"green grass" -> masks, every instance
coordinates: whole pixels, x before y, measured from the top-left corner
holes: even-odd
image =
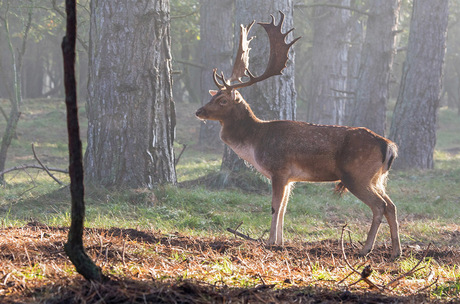
[[[234,228],[243,223],[238,230],[255,238],[267,238],[271,219],[271,198],[268,184],[259,183],[260,193],[242,191],[237,189],[213,190],[191,181],[219,171],[222,153],[219,149],[209,150],[197,146],[198,123],[193,117],[195,105],[177,105],[182,116],[178,121],[178,139],[175,144],[176,154],[181,150],[184,143],[188,145],[177,167],[178,180],[183,186],[164,186],[151,191],[146,189],[124,190],[98,188],[89,185],[85,188],[86,200],[86,227],[105,228],[115,227],[154,230],[167,234],[178,232],[194,236],[211,236],[228,235],[226,228]],[[449,246],[459,251],[460,209],[460,117],[447,109],[441,109],[439,119],[438,142],[435,154],[435,168],[430,170],[391,171],[387,191],[398,208],[403,248],[418,245],[423,249],[430,241],[435,246]],[[350,193],[340,197],[334,193],[332,184],[302,184],[298,183],[292,193],[285,218],[284,234],[288,241],[314,242],[326,239],[340,239],[341,226],[347,222],[353,241],[364,241],[372,216],[369,208]],[[70,222],[70,196],[68,186],[61,187],[41,170],[13,171],[6,175],[6,184],[0,187],[0,227],[20,226],[35,220],[50,226],[68,226]],[[64,103],[58,100],[29,100],[24,103],[23,112],[15,139],[10,150],[7,167],[34,162],[30,145],[34,143],[39,157],[47,166],[67,168],[67,150],[65,126]],[[421,263],[425,268],[411,276],[408,280],[418,280],[427,277],[432,268],[435,276],[446,278],[434,288],[432,294],[441,299],[454,298],[460,294],[460,276],[459,265],[442,265],[432,258]],[[226,257],[214,261],[212,267],[216,282],[221,282],[223,278],[238,281],[240,285],[254,286],[260,283],[258,278],[240,273]],[[311,276],[320,281],[334,279],[324,265],[317,262],[311,264]],[[42,276],[41,270],[33,265],[16,276],[40,280]],[[419,261],[411,254],[398,261],[401,271],[408,271]],[[384,221],[376,242],[390,244],[388,225]],[[82,136],[85,144],[86,121],[83,108],[81,112]],[[182,251],[171,255],[171,259],[182,260],[187,258]],[[55,173],[56,177],[68,184],[68,175]],[[182,278],[194,277],[186,271],[177,275]],[[124,271],[113,266],[112,273],[121,275]],[[146,255],[157,254],[150,249]],[[0,129],[4,128],[4,121],[0,121]],[[253,180],[264,179],[259,176]]]
[[[240,230],[254,237],[267,236],[271,218],[271,194],[256,194],[233,189],[220,191],[207,189],[203,186],[190,186],[186,187],[167,186],[156,189],[153,193],[146,190],[132,190],[120,191],[86,187],[87,214],[86,227],[113,227],[155,229],[171,232],[179,231],[195,235],[224,234],[227,227],[234,227],[243,222]],[[460,220],[460,153],[455,153],[456,149],[460,150],[460,142],[457,132],[460,128],[460,118],[447,109],[441,109],[435,169],[427,171],[391,171],[388,187],[389,194],[398,207],[403,243],[426,242],[445,244],[450,239],[441,237],[457,227]],[[348,193],[340,199],[333,191],[333,186],[329,184],[297,184],[292,194],[285,219],[285,232],[287,239],[299,239],[308,241],[339,237],[340,227],[348,222],[355,239],[364,240],[371,218],[371,213],[368,207]],[[0,188],[0,216],[3,226],[14,226],[21,225],[33,219],[49,225],[69,225],[69,187],[63,188],[53,181],[43,172],[30,170],[26,173],[17,171],[6,175],[7,185]],[[46,165],[63,168],[67,167],[64,103],[57,100],[25,101],[18,131],[18,138],[14,140],[7,166],[33,162],[30,144],[35,141],[38,154]],[[220,170],[221,151],[203,151],[190,140],[177,168],[179,182],[189,181]],[[189,125],[199,125],[193,117],[194,105],[178,105],[180,113],[188,113],[184,121]],[[198,128],[180,125],[178,138],[196,138]],[[388,242],[389,237],[388,226],[384,223],[378,240]],[[86,130],[86,120],[82,109],[82,135]],[[68,184],[67,175],[55,174],[59,178]],[[176,151],[180,151],[182,144],[176,143]]]
[[[180,160],[176,169],[178,176],[178,183],[186,181],[194,180],[207,174],[218,171],[221,163],[222,155],[218,154],[211,154],[200,151],[188,149],[184,153]],[[178,151],[176,147],[176,151]]]

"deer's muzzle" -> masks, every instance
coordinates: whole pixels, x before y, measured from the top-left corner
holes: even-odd
[[[207,118],[206,117],[206,110],[202,107],[198,109],[195,114],[198,118],[203,119]]]

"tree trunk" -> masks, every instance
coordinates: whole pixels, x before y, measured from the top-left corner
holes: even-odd
[[[23,68],[22,83],[25,98],[38,98],[42,97],[43,82],[44,78],[44,72],[43,61],[45,60],[46,56],[44,48],[44,42],[37,43],[35,48],[30,51],[34,54],[28,56],[25,60]]]
[[[165,183],[174,183],[176,179],[174,164],[173,143],[175,128],[175,112],[171,88],[170,17],[168,0],[147,0],[141,1],[102,0],[91,2],[90,45],[88,95],[88,145],[85,157],[86,176],[89,181],[106,186],[118,186],[136,188]]]
[[[4,134],[3,133],[0,149],[0,172],[4,171],[6,163],[8,150],[11,144],[13,138],[16,131],[20,116],[19,108],[16,104],[12,103],[12,107],[8,116],[7,125]],[[4,175],[0,173],[0,185],[4,183]]]
[[[293,49],[291,49],[287,66],[283,71],[283,75],[270,78],[254,85],[241,90],[242,95],[249,104],[257,117],[267,120],[280,119],[294,120],[296,115],[296,93],[294,83],[294,63],[295,57]],[[282,31],[285,32],[293,27],[293,0],[236,0],[236,7],[235,39],[239,39],[240,24],[247,25],[254,20],[258,22],[270,22],[270,14],[274,15],[277,24],[280,18],[278,11],[282,11],[285,15],[284,25]],[[262,27],[256,24],[248,35],[257,37],[249,43],[251,49],[249,63],[249,68],[253,74],[257,76],[263,73],[268,61],[269,47],[269,43],[267,35]],[[244,170],[245,166],[243,161],[232,151],[227,146],[225,149],[221,170],[239,171]],[[285,41],[292,41],[293,35],[289,34]]]
[[[234,9],[233,4],[235,0],[223,0],[219,1],[211,0],[201,0],[200,19],[200,32],[201,38],[200,42],[201,56],[201,63],[204,67],[201,71],[201,104],[203,105],[210,101],[209,90],[215,90],[216,88],[212,78],[212,70],[217,67],[227,75],[231,74],[231,62],[233,47],[233,27],[234,17],[233,13]],[[222,146],[219,136],[220,128],[220,123],[213,121],[207,121],[206,123],[202,122],[200,128],[199,141],[201,146],[209,146],[211,147]]]
[[[344,121],[348,122],[352,114],[353,106],[353,101],[356,95],[356,90],[358,77],[359,73],[360,59],[362,54],[362,50],[364,39],[364,21],[356,19],[357,20],[351,20],[350,25],[350,46],[348,50],[347,61],[347,86],[345,98],[346,98],[345,110],[345,114]]]
[[[414,0],[411,20],[407,56],[404,64],[399,94],[392,121],[390,136],[399,146],[399,157],[395,163],[395,167],[403,169],[408,168],[428,169],[433,168],[433,156],[436,140],[436,131],[437,111],[439,107],[441,89],[442,85],[444,56],[446,48],[446,43],[448,16],[448,0],[431,1],[427,0]]]
[[[314,8],[313,32],[312,61],[312,77],[310,80],[308,102],[308,121],[313,123],[326,124],[344,124],[347,83],[347,68],[348,44],[350,11],[348,10],[326,6],[319,6]],[[342,0],[338,1],[334,0],[321,1],[315,0],[315,3],[319,2],[327,4],[338,4],[344,6],[350,6],[350,0]]]
[[[68,236],[68,240],[64,247],[66,253],[76,268],[77,272],[84,276],[87,280],[94,281],[102,281],[103,276],[99,267],[98,268],[84,250],[82,238],[83,234],[85,212],[82,157],[82,146],[80,138],[78,117],[77,94],[75,75],[75,52],[76,30],[76,4],[75,0],[66,0],[67,25],[66,34],[62,43],[62,49],[64,61],[64,78],[66,97],[67,123],[69,150],[69,169],[71,184],[70,183],[72,205],[71,210],[71,224]]]
[[[386,109],[389,96],[389,86],[390,76],[395,50],[395,37],[397,28],[400,4],[400,0],[374,0],[370,9],[367,24],[366,34],[363,47],[357,84],[352,114],[348,124],[355,126],[366,127],[381,135],[385,135],[386,123]]]
[[[22,20],[24,23],[24,31],[20,34],[22,35],[21,44],[16,53],[13,45],[12,38],[9,28],[9,14],[14,14],[7,11],[1,19],[6,33],[6,37],[11,58],[11,65],[13,72],[13,79],[12,83],[13,91],[10,97],[11,107],[10,113],[7,119],[7,125],[1,141],[0,150],[0,172],[4,171],[7,158],[7,154],[13,138],[15,135],[21,112],[20,111],[22,103],[22,72],[23,60],[26,49],[26,44],[31,27],[33,14],[32,7],[29,7],[27,15],[27,19]],[[0,184],[3,184],[4,180],[4,175],[0,174]]]

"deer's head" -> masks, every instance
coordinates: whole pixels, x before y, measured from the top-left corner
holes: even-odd
[[[276,75],[282,75],[282,71],[286,66],[288,59],[288,53],[290,48],[300,37],[296,38],[290,43],[285,43],[285,37],[294,29],[291,29],[283,34],[281,30],[285,15],[280,11],[281,18],[279,23],[275,26],[275,20],[272,14],[270,23],[257,23],[265,29],[269,38],[270,48],[269,58],[267,66],[263,74],[259,76],[254,76],[248,68],[249,64],[249,43],[254,37],[248,38],[248,34],[255,21],[252,21],[247,27],[241,26],[239,46],[233,68],[231,77],[227,80],[223,73],[217,75],[217,69],[213,69],[213,78],[218,90],[209,92],[212,96],[210,101],[196,112],[196,116],[201,119],[217,120],[222,121],[227,117],[235,112],[234,108],[247,106],[237,89],[246,87]]]
[[[227,117],[234,116],[235,107],[236,109],[243,99],[240,93],[236,90],[210,90],[209,92],[212,97],[210,101],[204,106],[197,110],[196,115],[199,118],[205,120],[214,120],[223,121]]]

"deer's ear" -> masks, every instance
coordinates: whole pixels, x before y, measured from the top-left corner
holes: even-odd
[[[209,90],[209,94],[212,96],[216,95],[218,91],[216,90]]]

